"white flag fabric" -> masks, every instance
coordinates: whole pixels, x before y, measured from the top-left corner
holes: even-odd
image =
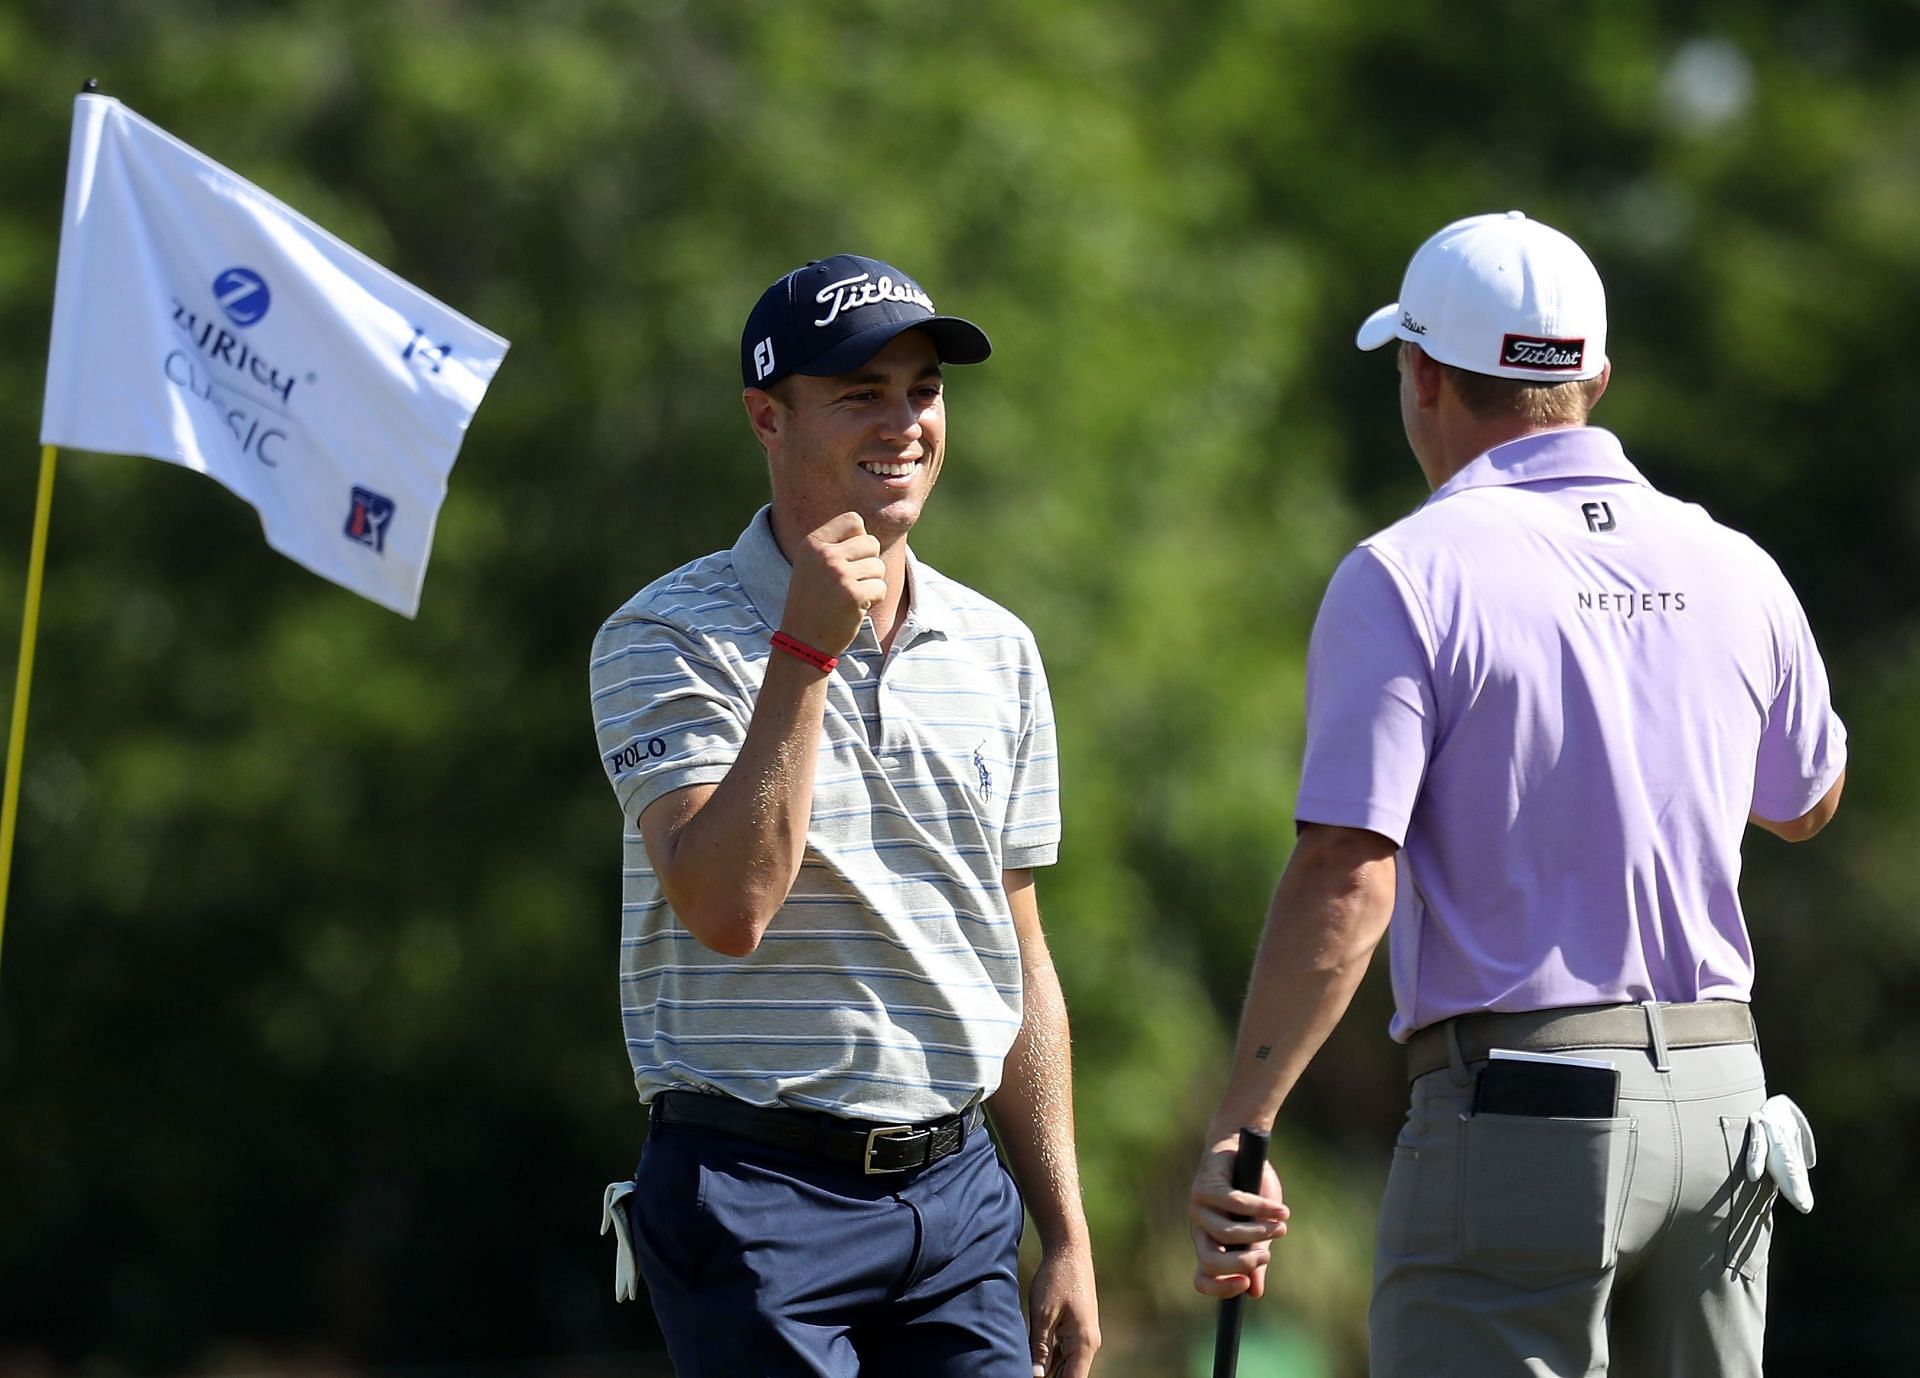
[[[304,217],[106,96],[81,95],[75,109],[41,438],[43,444],[157,458],[212,476],[258,510],[269,545],[320,575],[411,618],[416,613],[438,512],[466,429],[509,343],[423,293]]]

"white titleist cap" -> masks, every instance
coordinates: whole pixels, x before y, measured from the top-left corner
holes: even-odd
[[[1606,299],[1599,275],[1583,250],[1565,234],[1514,211],[1470,217],[1450,224],[1427,240],[1409,261],[1399,300],[1369,315],[1355,335],[1360,349],[1374,350],[1396,338],[1415,343],[1436,360],[1477,374],[1541,381],[1580,380],[1597,376],[1606,364]]]

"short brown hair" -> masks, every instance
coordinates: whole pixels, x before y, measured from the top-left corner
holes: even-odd
[[[1512,416],[1539,425],[1583,425],[1599,393],[1599,378],[1559,382],[1506,378],[1472,372],[1440,363],[1441,374],[1473,416],[1483,421]]]

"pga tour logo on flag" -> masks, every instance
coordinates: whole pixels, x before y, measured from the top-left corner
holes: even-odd
[[[345,533],[349,538],[378,552],[384,551],[386,532],[394,514],[395,506],[392,500],[363,488],[354,487],[351,496],[351,505],[345,529]]]
[[[438,511],[467,427],[509,344],[407,283],[286,206],[105,96],[83,95],[76,101],[41,443],[158,458],[213,477],[258,510],[269,545],[323,576],[409,617],[416,612]]]

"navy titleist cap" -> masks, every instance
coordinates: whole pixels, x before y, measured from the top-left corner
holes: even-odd
[[[932,301],[919,285],[900,270],[878,260],[855,255],[835,255],[791,271],[764,292],[750,314],[742,337],[742,373],[745,386],[767,388],[790,375],[831,376],[857,368],[905,330],[919,328],[929,334],[943,363],[972,364],[987,360],[992,347],[982,329],[959,317],[936,315]]]

